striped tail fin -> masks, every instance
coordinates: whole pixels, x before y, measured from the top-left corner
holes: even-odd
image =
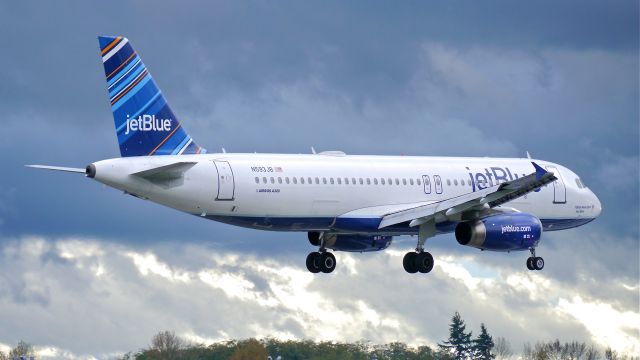
[[[106,78],[108,91],[121,153],[121,157],[138,156],[193,154],[206,153],[206,150],[197,145],[183,128],[145,66],[126,38],[122,37],[98,36]]]

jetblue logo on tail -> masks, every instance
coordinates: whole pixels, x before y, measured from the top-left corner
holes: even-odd
[[[148,115],[144,114],[146,115],[141,115],[136,118],[131,119],[127,116],[126,124],[126,128],[125,135],[129,134],[130,132],[141,131],[171,131],[171,119],[157,119],[155,115]]]

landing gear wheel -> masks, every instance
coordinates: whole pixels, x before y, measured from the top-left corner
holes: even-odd
[[[544,261],[542,257],[535,257],[532,263],[535,270],[542,270],[544,267]]]
[[[320,265],[321,263],[320,258],[322,254],[321,254],[317,252],[311,252],[313,253],[309,253],[306,259],[306,265],[308,270],[312,273],[317,273],[321,271]]]
[[[419,270],[418,269],[416,261],[418,254],[414,252],[410,252],[406,253],[403,259],[403,266],[406,272],[411,273],[415,273]]]
[[[428,252],[423,252],[418,254],[417,254],[414,261],[417,269],[420,273],[429,273],[433,268],[434,264],[434,260],[432,255]]]
[[[528,259],[527,257],[526,265],[529,271],[530,270],[535,270],[534,265],[534,257],[529,257]]]
[[[328,252],[323,252],[325,253],[320,254],[320,270],[324,273],[332,273],[336,266],[336,261],[335,257],[332,253]]]

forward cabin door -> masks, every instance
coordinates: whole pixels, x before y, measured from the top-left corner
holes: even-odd
[[[217,170],[218,176],[218,191],[217,195],[216,200],[233,200],[235,187],[233,173],[230,164],[226,161],[214,161],[215,166]]]
[[[566,189],[564,181],[560,172],[555,166],[546,166],[547,170],[551,172],[556,176],[557,180],[553,182],[554,192],[554,203],[558,204],[562,204],[566,203]]]

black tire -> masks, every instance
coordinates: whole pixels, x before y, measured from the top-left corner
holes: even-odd
[[[535,270],[533,262],[534,262],[534,258],[533,257],[529,257],[528,259],[527,257],[526,265],[528,269],[532,271]]]
[[[416,255],[415,262],[417,270],[421,273],[428,273],[433,269],[434,265],[434,260],[432,255],[428,252],[423,252]]]
[[[414,252],[409,252],[407,253],[406,253],[403,259],[403,266],[406,272],[411,273],[416,273],[418,269],[417,270],[416,262],[416,258],[418,254]]]
[[[308,270],[312,273],[317,273],[321,271],[320,266],[320,258],[321,254],[317,252],[311,252],[313,253],[309,253],[306,259],[306,265]]]
[[[536,257],[533,262],[533,266],[535,269],[536,270],[542,270],[544,267],[544,259],[541,257]]]
[[[335,257],[332,253],[328,252],[325,252],[321,254],[320,259],[320,270],[324,273],[329,273],[333,272],[336,266],[336,261]]]

